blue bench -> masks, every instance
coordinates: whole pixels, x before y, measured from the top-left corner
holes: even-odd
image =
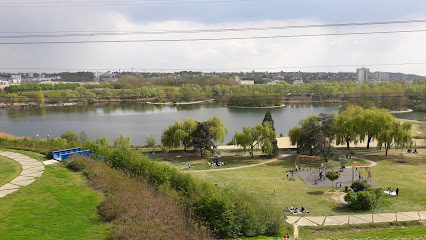
[[[66,160],[74,154],[78,154],[83,156],[87,156],[90,154],[90,150],[81,150],[81,149],[79,146],[78,148],[66,149],[65,150],[53,151],[53,158],[59,160],[63,161]]]

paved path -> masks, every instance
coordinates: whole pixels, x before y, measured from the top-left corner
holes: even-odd
[[[296,215],[286,216],[286,222],[293,225],[295,230],[294,235],[295,239],[298,234],[298,226],[322,226],[320,225],[329,226],[335,225],[354,224],[379,223],[384,222],[405,221],[426,220],[426,211],[415,211],[411,212],[386,213],[366,214],[343,215],[329,216],[305,216],[301,217]]]
[[[193,173],[204,172],[221,171],[232,170],[245,168],[254,167],[277,161],[278,160],[281,158],[289,156],[289,154],[283,154],[278,157],[280,158],[277,158],[265,161],[260,163],[248,165],[241,166],[237,167],[227,168],[218,168],[207,170],[199,170],[189,171],[185,171],[185,173]]]
[[[29,185],[42,175],[44,170],[44,166],[41,162],[30,157],[19,153],[12,152],[0,151],[0,155],[8,158],[12,159],[17,162],[21,165],[23,170],[20,175],[10,182],[0,187],[0,197],[3,197],[20,189],[20,187]]]

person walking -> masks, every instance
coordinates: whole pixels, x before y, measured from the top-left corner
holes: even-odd
[[[399,188],[396,188],[395,193],[396,191],[396,196],[398,196],[399,192]]]

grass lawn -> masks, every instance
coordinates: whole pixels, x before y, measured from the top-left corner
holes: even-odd
[[[260,163],[264,161],[271,160],[264,157],[256,156],[253,158],[246,156],[224,156],[217,161],[226,162],[228,165],[215,168],[211,167],[208,163],[208,161],[215,161],[214,158],[208,160],[204,159],[200,159],[200,156],[196,155],[198,156],[184,157],[158,158],[157,161],[163,163],[173,166],[182,171],[205,170],[218,169],[235,167],[254,164]],[[191,164],[191,169],[188,168],[188,164]]]
[[[393,189],[400,188],[400,197],[383,196],[378,206],[375,210],[367,211],[355,211],[343,206],[336,196],[340,193],[330,192],[330,187],[324,188],[310,188],[297,177],[295,182],[286,180],[285,172],[288,171],[294,162],[295,156],[291,156],[278,161],[254,167],[227,171],[209,172],[191,173],[195,176],[228,188],[232,188],[247,192],[258,197],[264,204],[276,206],[282,209],[291,205],[299,208],[303,206],[312,212],[305,215],[333,215],[357,213],[373,213],[407,211],[426,210],[426,161],[426,153],[406,155],[404,164],[397,161],[398,156],[391,155],[387,157],[382,153],[360,154],[356,156],[376,161],[378,165],[372,168],[372,175],[374,180],[380,184],[383,189],[392,186]]]
[[[19,176],[22,170],[22,169],[21,165],[17,162],[2,156],[0,156],[0,186],[2,186],[7,183],[8,183],[18,176]]]
[[[0,199],[0,239],[104,239],[108,237],[109,225],[102,223],[97,212],[97,207],[103,199],[103,193],[92,190],[88,185],[85,178],[81,173],[71,172],[62,165],[50,165],[45,168],[43,175],[30,185],[23,187],[17,191]]]
[[[326,239],[385,239],[393,238],[400,239],[422,239],[426,234],[426,230],[425,223],[414,222],[400,223],[395,225],[394,223],[378,224],[371,224],[351,226],[340,226],[326,227],[321,229],[313,227],[303,227],[299,228],[299,239],[315,239],[319,238]]]

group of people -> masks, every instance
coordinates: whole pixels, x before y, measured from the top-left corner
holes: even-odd
[[[287,208],[283,211],[288,212],[290,212],[294,214],[309,213],[310,213],[310,211],[306,209],[302,206],[299,210],[299,208],[294,208],[292,204],[290,208],[286,207]]]
[[[387,190],[387,192],[385,190],[385,193],[387,193],[390,195],[394,195],[398,196],[399,192],[399,188],[396,188],[395,192],[392,191],[392,187],[388,187]]]
[[[417,149],[411,150],[412,149],[408,149],[407,152],[408,153],[418,153]]]
[[[340,188],[341,186],[342,188],[342,183],[340,182],[336,182],[336,190]]]
[[[227,162],[221,162],[217,160],[212,162],[210,161],[209,160],[209,165],[213,167],[219,167],[227,165]]]

